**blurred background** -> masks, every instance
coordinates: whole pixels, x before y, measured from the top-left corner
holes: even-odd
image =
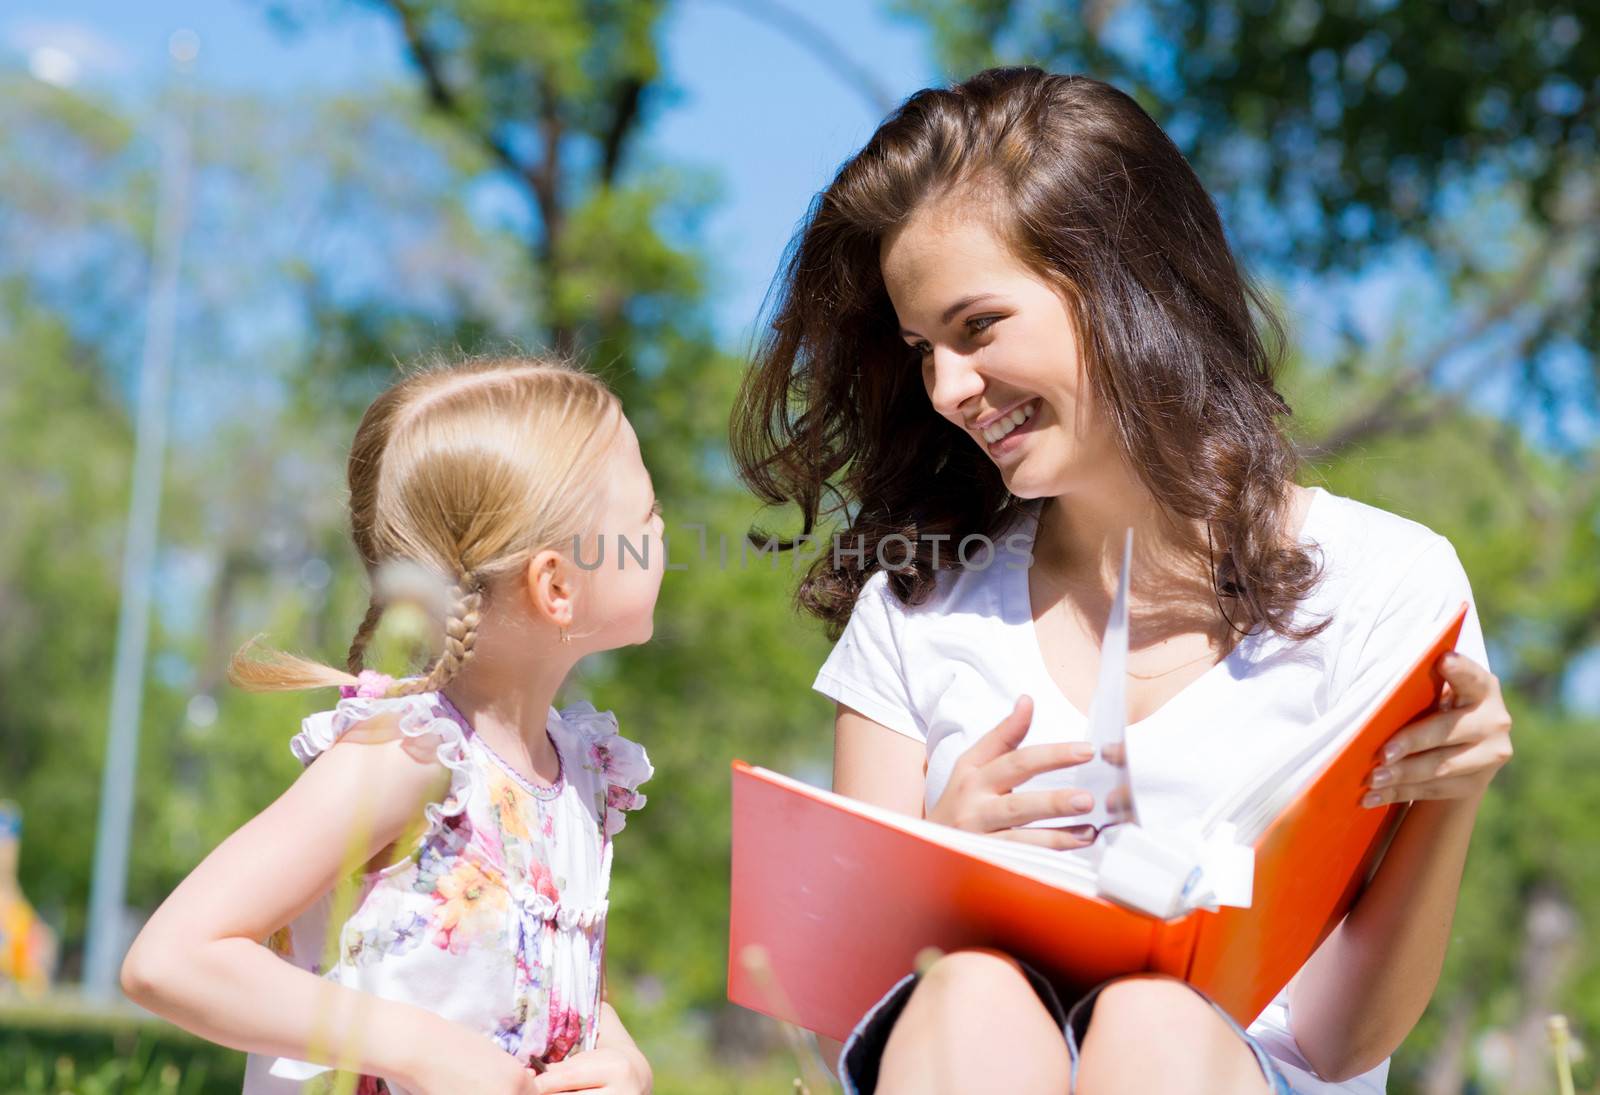
[[[731,476],[724,439],[731,399],[768,285],[807,202],[896,102],[919,87],[1018,60],[1102,77],[1137,95],[1189,156],[1218,201],[1241,256],[1276,296],[1293,336],[1287,383],[1311,482],[1418,519],[1453,539],[1471,577],[1516,723],[1517,754],[1482,810],[1444,983],[1395,1065],[1392,1092],[1554,1092],[1547,1017],[1569,1016],[1579,1089],[1600,1084],[1587,1044],[1600,1050],[1600,424],[1595,350],[1600,329],[1600,12],[1587,0],[1534,4],[1453,0],[807,0],[180,0],[149,6],[98,0],[14,0],[0,10],[0,472],[0,857],[0,1092],[237,1091],[243,1062],[120,1006],[106,978],[127,938],[192,865],[296,775],[286,740],[326,696],[244,696],[222,681],[226,656],[250,635],[340,662],[367,597],[343,524],[343,458],[359,412],[401,363],[441,348],[576,347],[623,395],[675,532],[692,544],[697,523],[735,539],[758,512]],[[801,1067],[775,1025],[725,1004],[728,759],[736,755],[826,781],[832,706],[808,690],[827,643],[791,606],[788,562],[669,574],[650,646],[588,661],[565,695],[614,709],[658,767],[617,865],[608,966],[620,1009],[654,1062],[659,1093],[788,1091]]]

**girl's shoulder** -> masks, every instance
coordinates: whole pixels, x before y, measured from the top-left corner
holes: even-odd
[[[558,710],[551,708],[550,730],[560,752],[568,780],[589,796],[607,837],[614,835],[625,826],[625,813],[641,808],[648,800],[636,789],[654,774],[644,746],[621,735],[616,717],[611,711],[598,711],[589,702],[578,702]]]
[[[433,839],[451,820],[464,814],[475,782],[466,728],[452,716],[436,692],[421,692],[404,696],[344,695],[334,708],[305,716],[299,732],[290,740],[290,752],[307,767],[341,742],[376,746],[374,757],[391,747],[405,752],[417,765],[399,765],[417,775],[419,785],[429,785],[423,810],[426,826],[421,841]],[[436,779],[426,773],[431,769],[438,771]]]
[[[466,729],[453,717],[435,692],[423,692],[400,696],[345,695],[334,708],[306,716],[288,747],[302,765],[308,765],[340,741],[370,744],[398,741],[415,755],[431,755],[442,765],[455,771],[468,768]]]

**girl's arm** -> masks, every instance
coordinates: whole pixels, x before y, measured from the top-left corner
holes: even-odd
[[[260,943],[406,832],[418,819],[423,803],[437,798],[448,784],[448,774],[425,742],[402,739],[369,745],[344,740],[330,748],[276,801],[218,846],[159,907],[131,947],[122,971],[122,984],[129,998],[202,1037],[244,1051],[295,1058],[390,1077],[419,1090],[531,1090],[531,1075],[485,1038],[421,1008],[382,999],[326,981],[276,956]],[[439,1062],[450,1062],[449,1074],[438,1076]]]
[[[1414,800],[1371,882],[1350,913],[1301,970],[1290,990],[1291,1028],[1304,1056],[1320,1076],[1334,1082],[1372,1069],[1397,1048],[1424,1012],[1441,973],[1473,823],[1490,778],[1511,757],[1510,722],[1496,678],[1475,662],[1454,653],[1443,658],[1439,667],[1449,686],[1453,708],[1407,727],[1390,744],[1397,757],[1384,765],[1391,775],[1372,781],[1378,805]]]

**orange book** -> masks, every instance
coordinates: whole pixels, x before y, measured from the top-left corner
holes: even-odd
[[[1320,746],[1291,756],[1231,797],[1208,824],[1211,853],[1224,841],[1215,893],[1208,890],[1194,847],[1154,848],[1154,859],[1141,858],[1150,838],[1133,824],[1097,856],[1059,852],[953,829],[845,798],[738,760],[733,762],[733,843],[728,996],[730,1001],[841,1041],[870,1007],[912,967],[922,949],[998,948],[1043,971],[1067,991],[1083,991],[1109,978],[1148,970],[1182,978],[1209,994],[1242,1024],[1249,1024],[1281,990],[1348,910],[1399,820],[1400,807],[1364,808],[1359,804],[1383,746],[1396,732],[1437,705],[1443,684],[1432,666],[1455,645],[1466,611],[1465,604],[1378,700],[1356,713],[1333,711]]]

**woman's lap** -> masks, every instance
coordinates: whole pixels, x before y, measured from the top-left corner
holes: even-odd
[[[840,1054],[838,1073],[845,1095],[872,1095],[877,1085],[880,1061],[891,1032],[918,982],[918,974],[908,974],[884,995],[860,1021],[845,1042]],[[1068,1007],[1063,1007],[1055,987],[1041,974],[1023,962],[1016,963],[1063,1034],[1071,1061],[1072,1076],[1076,1079],[1081,1042],[1088,1029],[1097,997],[1112,981],[1096,987]],[[1269,1085],[1270,1095],[1294,1095],[1287,1081],[1263,1049],[1231,1016],[1197,989],[1177,981],[1191,989],[1214,1010],[1251,1051]]]

